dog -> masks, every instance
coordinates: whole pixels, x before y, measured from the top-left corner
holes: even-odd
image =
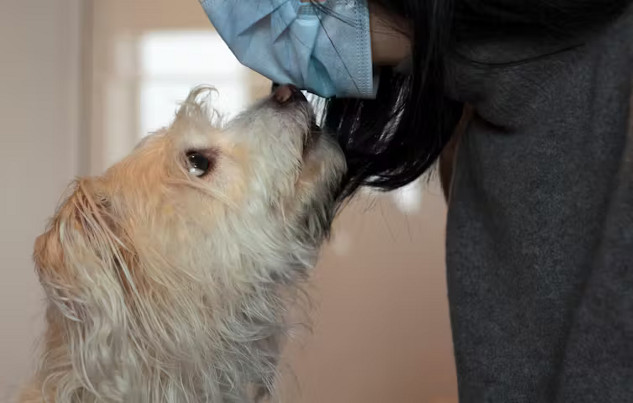
[[[76,179],[45,232],[35,242],[34,261],[47,300],[46,327],[38,369],[22,395],[20,402],[199,402],[228,403],[266,400],[273,389],[280,341],[286,329],[284,316],[288,303],[315,262],[339,206],[339,190],[347,167],[343,154],[333,137],[314,129],[314,112],[300,91],[290,86],[280,86],[273,94],[222,126],[206,99],[210,88],[196,87],[179,109],[170,127],[148,136],[126,157],[99,177]]]

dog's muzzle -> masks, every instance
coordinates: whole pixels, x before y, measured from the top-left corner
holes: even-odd
[[[292,85],[280,85],[273,82],[272,89],[272,97],[280,106],[288,106],[294,104],[307,104],[308,102],[306,98],[298,88]],[[315,116],[311,116],[310,128],[304,139],[303,151],[304,157],[308,151],[309,152],[321,134],[321,128],[317,125]]]

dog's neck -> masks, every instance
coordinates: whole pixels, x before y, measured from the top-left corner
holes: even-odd
[[[162,354],[146,347],[157,342],[144,344],[143,337],[131,334],[108,337],[125,337],[129,339],[122,343],[111,340],[101,347],[102,351],[82,351],[83,348],[95,349],[77,342],[76,335],[69,334],[77,327],[66,318],[53,306],[49,307],[47,315],[48,329],[45,337],[44,350],[38,377],[32,386],[32,390],[39,390],[40,402],[43,394],[56,397],[50,401],[113,402],[179,402],[202,401],[229,403],[251,401],[259,401],[271,392],[275,378],[281,339],[285,333],[284,316],[285,298],[281,297],[277,287],[272,286],[267,288],[260,288],[243,300],[236,311],[224,319],[216,329],[207,333],[207,338],[183,340],[178,353],[181,359],[170,361],[158,359]],[[96,367],[85,363],[88,359],[101,360],[102,364]]]

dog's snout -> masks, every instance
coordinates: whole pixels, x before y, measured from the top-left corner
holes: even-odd
[[[293,102],[307,102],[306,98],[299,89],[292,85],[281,85],[274,89],[273,98],[280,104],[285,104]]]

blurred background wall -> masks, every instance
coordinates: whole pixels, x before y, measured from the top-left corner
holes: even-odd
[[[31,1],[1,0],[0,8],[0,244],[0,402],[6,402],[17,383],[22,380],[30,366],[36,336],[42,329],[42,295],[34,273],[31,258],[32,246],[36,236],[43,231],[47,217],[52,214],[60,196],[68,183],[80,169],[80,126],[82,109],[80,103],[81,64],[80,47],[81,30],[79,1],[63,0]]]
[[[34,238],[41,233],[67,183],[76,175],[97,174],[125,154],[145,134],[169,123],[176,107],[191,87],[205,82],[220,90],[215,105],[229,117],[270,90],[269,81],[239,65],[213,30],[196,0],[49,0],[43,1],[1,0],[0,7],[0,107],[1,136],[0,183],[2,190],[0,246],[2,273],[0,280],[0,401],[7,401],[32,368],[36,339],[42,329],[43,300],[30,257]],[[285,403],[457,403],[445,283],[444,254],[445,204],[435,180],[424,180],[384,196],[364,190],[337,219],[332,240],[326,249],[310,283],[312,332],[300,331],[285,349],[283,368],[291,368],[279,383]]]

